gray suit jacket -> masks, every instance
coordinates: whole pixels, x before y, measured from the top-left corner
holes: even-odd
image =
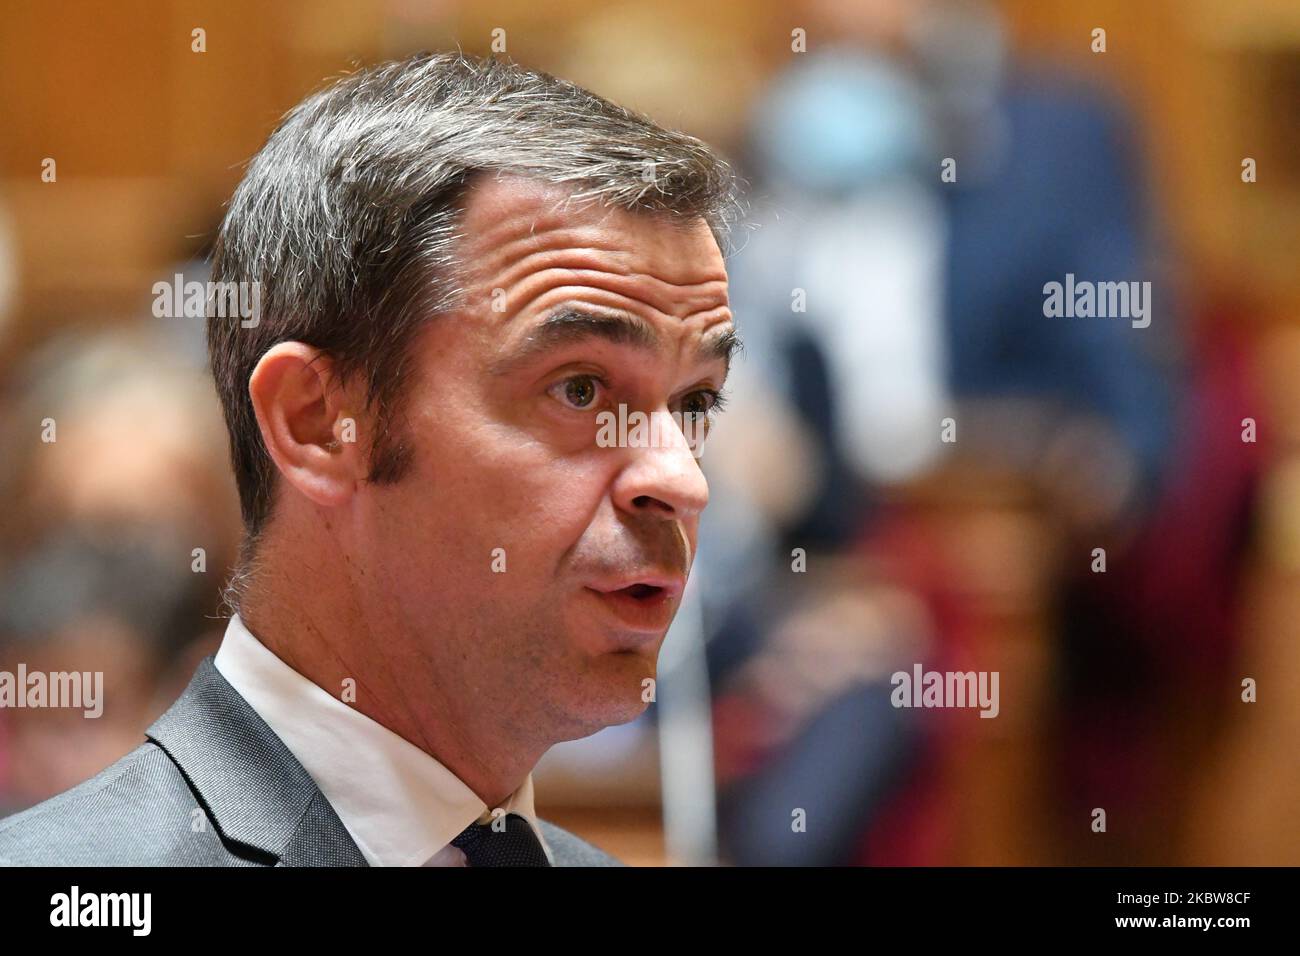
[[[222,676],[209,656],[203,660],[183,695],[146,731],[147,741],[90,780],[0,822],[0,864],[70,866],[364,866],[368,864],[333,809],[304,768],[256,712]],[[550,822],[539,821],[557,866],[622,866],[619,861]]]

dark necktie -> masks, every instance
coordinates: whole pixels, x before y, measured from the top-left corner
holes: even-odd
[[[450,842],[461,850],[465,853],[469,867],[546,867],[551,865],[537,836],[527,819],[516,813],[505,814],[505,827],[498,832],[493,830],[492,823],[473,823]]]

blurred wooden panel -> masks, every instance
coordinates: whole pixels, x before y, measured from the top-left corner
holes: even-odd
[[[31,323],[45,331],[63,318],[100,317],[113,313],[147,314],[153,298],[151,284],[164,277],[161,270],[190,253],[193,243],[185,238],[189,230],[203,219],[202,211],[194,212],[189,194],[168,178],[73,178],[65,181],[61,176],[57,183],[43,183],[38,179],[0,180],[0,191],[15,229],[15,248],[21,280],[18,306]]]
[[[58,161],[60,176],[157,175],[168,169],[170,156],[158,144],[165,135],[172,84],[166,47],[169,18],[142,2],[125,2],[108,6],[88,0],[69,0],[56,8],[43,2],[6,4],[4,28],[0,35],[0,123],[6,132],[0,140],[0,171],[7,175],[39,177],[41,159],[52,156]]]

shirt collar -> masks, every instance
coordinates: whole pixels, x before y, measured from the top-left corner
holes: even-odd
[[[287,665],[251,633],[236,614],[230,620],[214,661],[216,668],[287,746],[327,798],[371,866],[420,866],[430,859],[471,823],[491,821],[492,811],[478,796],[435,758],[328,692]],[[500,808],[527,818],[547,854],[551,857],[535,813],[531,773]]]

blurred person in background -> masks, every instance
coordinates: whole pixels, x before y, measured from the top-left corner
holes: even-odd
[[[214,577],[219,577],[232,560],[238,538],[237,502],[227,468],[220,412],[202,361],[188,348],[193,335],[201,335],[202,319],[177,318],[124,323],[104,330],[71,329],[29,354],[10,376],[8,413],[2,423],[5,446],[15,452],[4,461],[0,479],[7,494],[25,506],[0,514],[0,538],[7,549],[20,551],[38,540],[50,525],[108,522],[129,527],[149,527],[193,542],[180,557],[188,564],[191,548],[204,547]]]
[[[102,524],[51,529],[46,539],[7,566],[0,585],[0,670],[13,674],[22,663],[27,673],[103,673],[99,713],[92,720],[79,709],[4,708],[0,722],[0,814],[8,815],[46,799],[103,770],[137,745],[141,728],[155,720],[187,677],[200,654],[211,650],[215,637],[210,622],[217,593],[210,576],[193,572],[187,559],[186,542],[157,527]]]
[[[1023,487],[1051,547],[1038,561],[1051,586],[1042,598],[1060,666],[1042,671],[1054,714],[1057,829],[1101,803],[1143,820],[1105,850],[1119,860],[1137,844],[1169,848],[1141,828],[1162,816],[1152,796],[1172,781],[1153,767],[1165,737],[1154,719],[1161,703],[1186,692],[1186,658],[1222,663],[1231,652],[1232,606],[1251,488],[1249,457],[1213,481],[1194,479],[1224,455],[1204,438],[1233,414],[1243,381],[1238,358],[1197,364],[1200,397],[1190,406],[1184,298],[1165,270],[1133,126],[1116,100],[1092,88],[1011,63],[995,8],[982,2],[806,3],[802,9],[814,52],[796,58],[759,101],[747,159],[758,185],[759,226],[735,257],[732,292],[759,360],[738,368],[735,408],[781,406],[779,415],[735,415],[711,453],[711,473],[733,507],[710,513],[706,552],[731,585],[714,593],[712,645],[724,827],[735,862],[951,862],[955,826],[938,807],[944,782],[929,770],[958,744],[952,728],[927,714],[928,744],[908,748],[912,719],[895,713],[831,734],[817,724],[881,685],[827,683],[820,707],[803,706],[804,723],[773,735],[753,715],[788,710],[763,684],[739,677],[781,651],[784,614],[767,612],[765,595],[801,588],[784,563],[794,548],[870,562],[865,578],[907,587],[929,610],[892,625],[925,660],[972,667],[979,613],[936,548],[988,549],[994,540],[943,543],[943,538],[996,523],[918,524],[898,498],[938,473],[968,490],[990,466]],[[1043,286],[1068,274],[1092,281],[1152,280],[1154,320],[1139,330],[1124,319],[1046,318]],[[838,794],[837,839],[819,848],[789,840],[788,810],[801,794]],[[854,629],[811,624],[805,667],[839,674]],[[1087,555],[1100,541],[1123,574],[1089,575]],[[939,441],[948,415],[961,436],[952,446]],[[873,588],[864,582],[849,591],[869,605]],[[878,622],[876,645],[899,647]],[[885,602],[863,619],[888,622]],[[807,769],[792,789],[791,767]]]
[[[67,331],[26,356],[11,375],[3,429],[9,456],[0,475],[7,497],[24,505],[0,514],[0,668],[11,673],[20,661],[31,671],[103,671],[108,704],[100,718],[85,721],[77,711],[0,709],[0,798],[11,812],[42,800],[101,770],[133,748],[141,730],[183,686],[198,658],[215,647],[222,581],[234,557],[238,531],[237,505],[227,469],[220,413],[204,368],[186,348],[185,330],[143,320],[105,329]]]

